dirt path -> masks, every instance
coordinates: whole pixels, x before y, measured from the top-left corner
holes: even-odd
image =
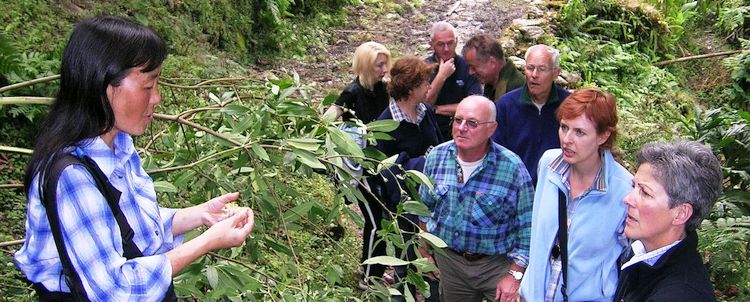
[[[302,79],[317,86],[316,101],[328,94],[338,94],[352,79],[350,68],[351,57],[356,47],[364,42],[372,40],[384,44],[396,58],[405,55],[428,56],[431,52],[429,48],[429,29],[434,22],[445,20],[456,26],[459,43],[459,51],[464,42],[474,35],[480,33],[486,33],[498,38],[502,30],[510,25],[512,20],[523,16],[528,4],[527,0],[425,0],[421,6],[415,7],[403,0],[392,0],[396,5],[381,8],[365,5],[350,8],[348,20],[340,29],[333,29],[333,42],[328,49],[308,52],[308,62],[290,61],[281,64],[288,69],[296,70]],[[384,1],[379,5],[387,5],[388,1]]]

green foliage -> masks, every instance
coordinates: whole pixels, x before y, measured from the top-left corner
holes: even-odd
[[[726,299],[747,300],[750,296],[750,271],[746,264],[750,257],[748,242],[750,242],[750,190],[750,160],[747,156],[750,151],[750,114],[740,111],[719,108],[710,110],[696,109],[693,115],[688,115],[683,122],[686,126],[688,137],[708,145],[722,162],[725,179],[723,194],[717,202],[709,218],[705,220],[699,230],[700,240],[700,248],[704,253],[714,287],[721,293],[720,298]]]
[[[746,39],[750,38],[750,2],[735,0],[733,1],[723,1],[722,6],[719,12],[719,17],[716,26],[721,32],[727,36],[727,40],[735,42],[742,38]]]
[[[723,65],[729,70],[731,70],[731,77],[732,83],[730,87],[726,89],[726,92],[729,103],[732,107],[743,109],[747,111],[750,110],[750,40],[741,39],[742,43],[745,50],[738,55],[727,58],[723,60]]]
[[[674,50],[677,41],[681,38],[683,30],[682,25],[687,18],[686,13],[680,10],[675,12],[675,16],[666,19],[653,7],[643,4],[633,4],[625,5],[616,0],[595,1],[591,0],[572,0],[561,8],[557,20],[560,24],[559,28],[563,36],[573,36],[582,35],[595,39],[615,41],[625,44],[633,43],[640,52],[647,55],[652,61],[660,57],[669,57]]]
[[[20,57],[16,46],[12,42],[11,38],[4,30],[0,30],[0,76],[4,75],[16,70],[20,69],[19,65]]]

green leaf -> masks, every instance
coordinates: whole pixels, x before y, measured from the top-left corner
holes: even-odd
[[[289,210],[284,213],[284,220],[288,223],[296,221],[303,217],[307,216],[310,211],[316,204],[314,201],[308,201]]]
[[[178,191],[176,187],[171,183],[167,181],[155,181],[154,184],[155,191],[158,193],[175,193]]]
[[[399,127],[400,122],[390,119],[386,120],[378,120],[371,122],[366,125],[369,130],[374,131],[385,132],[389,132],[394,130]]]
[[[395,257],[389,256],[377,256],[368,259],[363,262],[363,264],[380,264],[388,266],[393,266],[408,265],[409,263],[410,262]]]
[[[215,267],[213,266],[207,266],[205,275],[206,275],[208,281],[210,286],[215,290],[218,286],[218,273]]]
[[[362,150],[356,143],[349,133],[345,132],[340,129],[333,127],[326,127],[330,134],[330,136],[334,143],[346,153],[358,157],[363,157],[364,155]]]
[[[336,265],[332,265],[327,268],[326,279],[330,285],[334,285],[337,283],[341,283],[341,276],[343,275],[343,271],[340,266]]]
[[[415,266],[420,273],[425,273],[432,272],[437,270],[437,268],[435,264],[428,262],[430,261],[426,258],[420,258],[411,262],[411,264]]]
[[[420,202],[413,200],[408,200],[403,203],[402,204],[403,210],[408,213],[420,216],[422,216],[426,217],[431,215],[431,212],[427,206]]]
[[[293,139],[289,139],[285,142],[290,145],[298,149],[300,149],[314,152],[318,150],[320,146],[323,142],[322,140],[307,138],[297,138]]]
[[[426,186],[430,191],[434,189],[433,184],[429,177],[421,172],[416,170],[408,170],[407,172],[406,170],[406,175],[414,180],[419,183]]]
[[[320,169],[325,170],[326,168],[317,158],[313,153],[303,150],[292,148],[293,152],[297,159],[302,163],[314,169]]]
[[[433,246],[439,248],[446,248],[447,244],[440,238],[430,233],[422,231],[421,230],[418,234],[421,238],[427,241]]]
[[[267,153],[264,148],[257,143],[251,146],[251,148],[254,154],[260,158],[260,159],[265,161],[269,163],[270,159]]]
[[[251,109],[245,106],[240,105],[236,104],[230,104],[226,106],[224,106],[221,110],[221,112],[232,116],[244,115],[251,111]]]
[[[289,256],[293,256],[293,255],[290,249],[283,245],[276,242],[276,241],[266,238],[264,238],[264,242],[272,249],[277,251],[278,252],[285,254]]]

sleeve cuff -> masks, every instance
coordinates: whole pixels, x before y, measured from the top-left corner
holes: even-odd
[[[514,263],[519,266],[525,268],[528,266],[528,257],[522,255],[514,252],[508,253],[508,257],[511,258]]]
[[[164,226],[163,234],[164,244],[168,251],[182,244],[184,238],[184,234],[180,234],[176,236],[173,233],[173,220],[176,213],[178,209],[164,208],[159,208],[161,219],[162,217],[163,222],[163,228]]]

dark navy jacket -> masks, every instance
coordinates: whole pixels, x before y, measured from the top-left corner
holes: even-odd
[[[527,86],[524,86],[507,93],[496,102],[497,118],[497,127],[493,136],[493,141],[507,148],[519,156],[524,163],[535,185],[537,181],[537,165],[543,153],[548,149],[560,148],[558,132],[559,124],[555,115],[557,109],[565,98],[570,94],[567,90],[557,85],[553,85],[549,100],[540,110],[533,104],[529,96]]]
[[[457,104],[466,97],[470,95],[482,95],[482,87],[477,78],[468,74],[469,67],[463,57],[456,55],[454,58],[454,64],[456,68],[454,72],[445,82],[436,100],[436,105]],[[444,140],[450,140],[452,130],[450,122],[450,117],[441,115],[435,115]],[[439,63],[434,54],[424,60],[429,63]],[[438,68],[435,68],[435,74],[434,72],[429,81],[432,82],[437,73]]]
[[[403,167],[403,171],[408,170],[415,170],[422,171],[424,166],[424,155],[430,148],[436,146],[442,141],[442,137],[438,129],[434,112],[426,103],[427,108],[425,116],[419,125],[414,124],[406,121],[401,121],[398,127],[388,134],[395,140],[378,140],[376,148],[388,156],[399,155],[396,163]],[[404,173],[396,165],[388,170],[380,173],[387,180],[384,185],[383,196],[389,208],[394,212],[396,206],[401,200],[399,184],[403,187],[403,182],[397,181],[395,176]],[[393,119],[390,111],[387,107],[379,117],[378,120],[384,120]]]

